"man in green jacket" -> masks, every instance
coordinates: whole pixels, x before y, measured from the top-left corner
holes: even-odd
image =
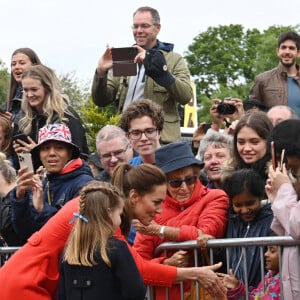
[[[145,98],[150,99],[163,107],[165,121],[161,139],[162,144],[180,140],[180,117],[178,111],[178,104],[184,105],[189,102],[193,95],[192,89],[190,83],[190,73],[184,59],[178,54],[173,51],[174,44],[160,42],[157,38],[161,28],[159,12],[151,7],[139,7],[133,15],[133,26],[132,24],[133,35],[136,42],[134,47],[139,51],[133,62],[137,63],[137,76],[114,77],[108,72],[113,66],[111,48],[107,48],[105,52],[99,61],[94,77],[92,89],[92,97],[95,104],[99,106],[103,107],[115,101],[118,108],[118,112],[122,113],[131,102]]]

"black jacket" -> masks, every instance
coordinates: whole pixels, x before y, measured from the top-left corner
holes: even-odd
[[[2,197],[0,197],[0,233],[3,238],[8,246],[21,246],[26,243],[26,239],[22,239],[15,231],[13,226],[12,217],[12,210],[10,194],[9,192],[6,196]]]
[[[133,258],[125,242],[114,238],[110,238],[107,245],[108,255],[112,265],[111,267],[105,264],[99,253],[95,253],[95,259],[98,264],[92,267],[70,265],[65,262],[61,263],[60,268],[60,276],[58,294],[58,300],[89,300],[93,299],[102,300],[144,300],[146,291],[141,275],[139,273]]]
[[[268,236],[270,232],[270,226],[273,219],[273,213],[271,209],[271,204],[267,204],[262,207],[256,216],[254,220],[250,223],[245,223],[238,215],[234,214],[230,214],[229,217],[226,234],[226,238],[234,238],[255,237],[259,237]],[[256,287],[261,280],[260,261],[260,254],[259,247],[255,246],[247,246],[246,249],[248,280],[249,286],[254,286]],[[230,247],[229,249],[230,267],[235,271],[242,252],[242,247]],[[242,259],[235,273],[237,278],[245,283],[244,276],[243,259]]]

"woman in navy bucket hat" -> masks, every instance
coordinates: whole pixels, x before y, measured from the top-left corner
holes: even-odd
[[[162,212],[156,215],[153,222],[147,227],[137,220],[132,221],[137,233],[134,246],[141,256],[152,261],[155,248],[160,244],[167,241],[180,242],[199,238],[202,244],[206,244],[207,239],[212,238],[219,238],[223,237],[226,227],[228,206],[229,200],[225,192],[219,189],[209,190],[200,182],[199,177],[200,171],[204,164],[203,162],[195,158],[190,146],[184,142],[173,142],[158,149],[155,154],[155,164],[164,171],[167,177],[167,195],[162,205]],[[165,264],[174,265],[178,267],[189,266],[193,255],[187,251],[180,250],[174,253],[163,254],[153,260]],[[180,299],[180,286],[174,285],[170,291],[170,299]],[[165,295],[165,289],[157,287],[156,292],[156,299],[164,299]],[[190,284],[185,282],[184,286],[186,294],[190,292]]]
[[[183,142],[174,142],[164,146],[162,151],[156,151],[155,156],[155,164],[167,174],[168,173],[188,166],[195,165],[202,169],[205,163],[195,158],[193,153],[190,147],[187,143]]]

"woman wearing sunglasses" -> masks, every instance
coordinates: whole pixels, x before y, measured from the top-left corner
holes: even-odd
[[[180,267],[192,265],[191,261],[192,255],[187,251],[180,250],[167,256],[153,257],[154,250],[160,244],[167,241],[182,242],[182,241],[200,239],[204,247],[208,238],[222,238],[226,228],[229,199],[224,191],[218,189],[210,190],[203,186],[199,179],[200,170],[205,165],[202,161],[195,159],[190,146],[184,142],[174,142],[160,148],[155,153],[155,164],[166,174],[167,180],[167,195],[162,205],[162,209],[161,213],[155,215],[154,219],[147,227],[138,220],[133,220],[133,225],[137,231],[137,235],[134,244],[136,249],[143,258],[164,264]],[[180,289],[179,285],[174,285],[170,291],[170,299],[180,299]],[[165,299],[165,288],[156,288],[156,299]],[[184,288],[189,291],[189,286],[187,283]]]

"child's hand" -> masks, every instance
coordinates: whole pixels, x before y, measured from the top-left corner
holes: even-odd
[[[229,271],[229,274],[219,273],[217,273],[218,276],[222,278],[223,284],[226,288],[230,289],[234,289],[238,287],[239,282],[238,280],[233,273],[233,271],[231,268]]]

